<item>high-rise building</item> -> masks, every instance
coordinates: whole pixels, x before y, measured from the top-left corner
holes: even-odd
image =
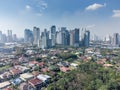
[[[55,46],[56,42],[56,26],[52,26],[51,29],[51,36],[52,42],[52,46]]]
[[[2,42],[2,31],[0,31],[0,42]]]
[[[70,33],[70,46],[74,46],[75,41],[74,36],[75,36],[74,31],[75,30],[71,30]]]
[[[24,41],[25,43],[29,43],[33,44],[33,34],[31,30],[29,29],[25,29],[24,32]]]
[[[113,36],[113,45],[115,46],[119,46],[120,42],[119,44],[119,33],[114,33]]]
[[[92,38],[92,41],[100,41],[99,37],[95,34],[94,34]]]
[[[42,33],[40,39],[40,40],[39,44],[40,48],[45,48],[43,49],[50,48],[52,45],[52,41],[53,40],[49,39],[49,33],[46,28],[43,33],[42,31]]]
[[[106,36],[104,41],[108,44],[111,44],[112,39],[110,35],[109,34],[107,35]]]
[[[69,45],[70,43],[70,36],[68,30],[67,31],[66,27],[61,27],[61,29],[58,33],[57,31],[57,44],[64,45]]]
[[[79,44],[79,29],[75,28],[74,33],[75,31],[75,44]]]
[[[12,42],[13,41],[12,34],[12,30],[8,30],[8,35],[7,40],[8,42]]]
[[[37,27],[33,27],[33,31],[34,43],[36,45],[38,45],[40,37],[40,29]]]
[[[80,41],[83,41],[84,39],[84,31],[85,33],[84,28],[82,28],[79,33],[80,33],[79,38]]]
[[[2,42],[7,42],[7,38],[6,34],[2,34]]]
[[[59,44],[59,46],[62,42],[61,38],[62,40],[61,35],[61,31],[57,31],[59,32],[56,32],[56,44]]]
[[[77,29],[75,29],[71,31],[70,32],[70,45],[73,46],[78,47],[79,45],[79,29],[75,28]]]
[[[85,47],[89,47],[90,39],[90,31],[86,31],[85,29],[84,36],[83,46]]]
[[[15,34],[13,34],[13,41],[16,42],[17,40],[17,35]]]

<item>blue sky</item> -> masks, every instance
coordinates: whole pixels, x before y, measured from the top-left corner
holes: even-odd
[[[49,29],[51,25],[55,25],[58,27],[65,26],[69,28],[67,29],[80,28],[86,28],[90,30],[92,32],[90,33],[96,34],[100,36],[104,36],[108,34],[112,34],[112,33],[116,32],[120,33],[120,0],[0,0],[0,30],[1,30],[5,33],[8,29],[12,29],[14,34],[15,33],[16,33],[21,37],[23,36],[24,30],[25,28],[29,28],[32,29],[34,25],[40,27],[41,31],[45,28]]]

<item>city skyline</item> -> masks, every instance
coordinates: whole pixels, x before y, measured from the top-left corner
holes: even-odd
[[[81,28],[83,27],[89,29],[94,34],[96,34],[100,36],[104,36],[107,34],[111,34],[115,32],[119,32],[120,26],[119,28],[120,22],[120,4],[119,6],[120,1],[118,0],[99,0],[101,1],[95,0],[79,0],[73,1],[75,0],[69,0],[69,2],[66,0],[50,0],[52,1],[46,0],[17,0],[15,1],[11,0],[7,0],[7,2],[3,0],[1,0],[0,3],[0,9],[1,13],[0,18],[1,19],[0,24],[0,30],[4,32],[4,33],[8,31],[6,30],[13,30],[13,33],[18,33],[16,34],[20,37],[23,37],[24,35],[24,29],[26,28],[31,29],[35,26],[39,27],[42,32],[46,27],[49,31],[50,30],[50,26],[55,25],[58,27],[66,26],[68,29]]]

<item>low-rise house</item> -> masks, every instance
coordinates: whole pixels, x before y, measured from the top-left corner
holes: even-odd
[[[11,80],[10,79],[11,84],[15,86],[20,85],[18,84],[22,83],[22,79],[18,78],[15,79]]]
[[[5,81],[5,82],[0,83],[0,90],[2,90],[6,88],[11,85],[9,81]]]
[[[39,75],[39,71],[33,71],[32,73],[34,77]]]
[[[39,67],[43,67],[44,66],[44,62],[39,62],[41,63],[37,63],[37,64]]]
[[[57,59],[59,57],[53,56],[52,55],[51,59]]]
[[[37,78],[34,78],[28,81],[28,83],[36,90],[41,90],[42,86],[43,88],[43,84],[42,80],[41,80]]]
[[[78,67],[78,64],[74,63],[71,63],[70,66],[75,69]]]
[[[27,50],[26,53],[27,55],[31,55],[37,53],[33,50]]]
[[[7,72],[3,73],[3,78],[6,79],[11,79],[12,78],[12,74],[10,72]]]
[[[11,72],[13,76],[17,76],[21,74],[23,72],[21,70],[13,68],[13,69],[10,70],[10,72]]]
[[[105,64],[102,66],[107,67],[113,67],[113,65],[111,64]]]
[[[49,56],[46,54],[42,54],[42,58],[47,58]]]
[[[24,66],[18,65],[16,65],[15,68],[21,70],[22,72],[26,72],[30,71],[30,69]]]
[[[47,75],[40,74],[36,77],[41,80],[46,84],[48,84],[50,80],[51,77]]]
[[[60,62],[56,64],[61,67],[63,66],[68,67],[69,65],[69,63],[67,62]]]
[[[38,64],[38,62],[36,61],[30,61],[29,64],[30,67],[32,67]]]
[[[61,67],[60,66],[60,70],[63,72],[67,72],[71,70],[70,69],[69,67],[63,67],[65,66]]]
[[[41,71],[45,73],[49,71],[50,70],[46,67],[47,68],[42,68]]]
[[[34,90],[36,89],[32,88],[32,86],[31,86],[27,83],[21,83],[19,87],[19,90]]]
[[[21,74],[20,77],[23,81],[27,81],[33,78],[34,76],[32,74],[28,73],[23,73],[25,74]]]

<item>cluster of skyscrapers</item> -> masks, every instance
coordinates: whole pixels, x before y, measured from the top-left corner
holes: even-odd
[[[120,44],[120,37],[119,33],[114,33],[113,36],[107,35],[106,36],[104,40],[107,44],[110,44],[114,46],[119,46]]]
[[[57,46],[64,46],[81,47],[89,47],[90,45],[90,41],[96,41],[93,43],[99,42],[99,40],[102,44],[109,45],[113,46],[118,47],[120,46],[120,35],[119,33],[115,33],[112,35],[106,35],[104,39],[100,39],[97,35],[92,35],[94,36],[90,38],[90,31],[83,28],[81,29],[77,28],[70,30],[69,31],[66,27],[62,27],[58,28],[55,25],[51,26],[49,30],[46,29],[42,30],[41,31],[39,27],[33,27],[32,31],[31,29],[25,29],[24,32],[24,38],[18,38],[17,35],[12,33],[12,30],[7,30],[7,34],[4,34],[1,30],[0,33],[0,43],[18,42],[22,42],[27,43],[32,45],[36,45],[41,48],[51,48]]]
[[[12,42],[16,42],[18,39],[16,34],[12,34],[12,30],[8,30],[7,33],[7,35],[2,33],[2,31],[0,31],[0,41],[1,43]]]
[[[39,46],[41,48],[49,48],[53,47],[57,45],[66,46],[72,46],[76,47],[83,46],[87,47],[89,46],[90,38],[90,31],[86,30],[83,30],[82,28],[82,34],[80,34],[80,29],[76,28],[72,30],[67,30],[67,28],[66,27],[62,27],[57,29],[55,25],[51,26],[50,30],[44,29],[44,31],[40,32],[40,28],[36,27],[33,27],[33,30],[27,29],[24,30],[24,39],[25,43],[28,43]]]

